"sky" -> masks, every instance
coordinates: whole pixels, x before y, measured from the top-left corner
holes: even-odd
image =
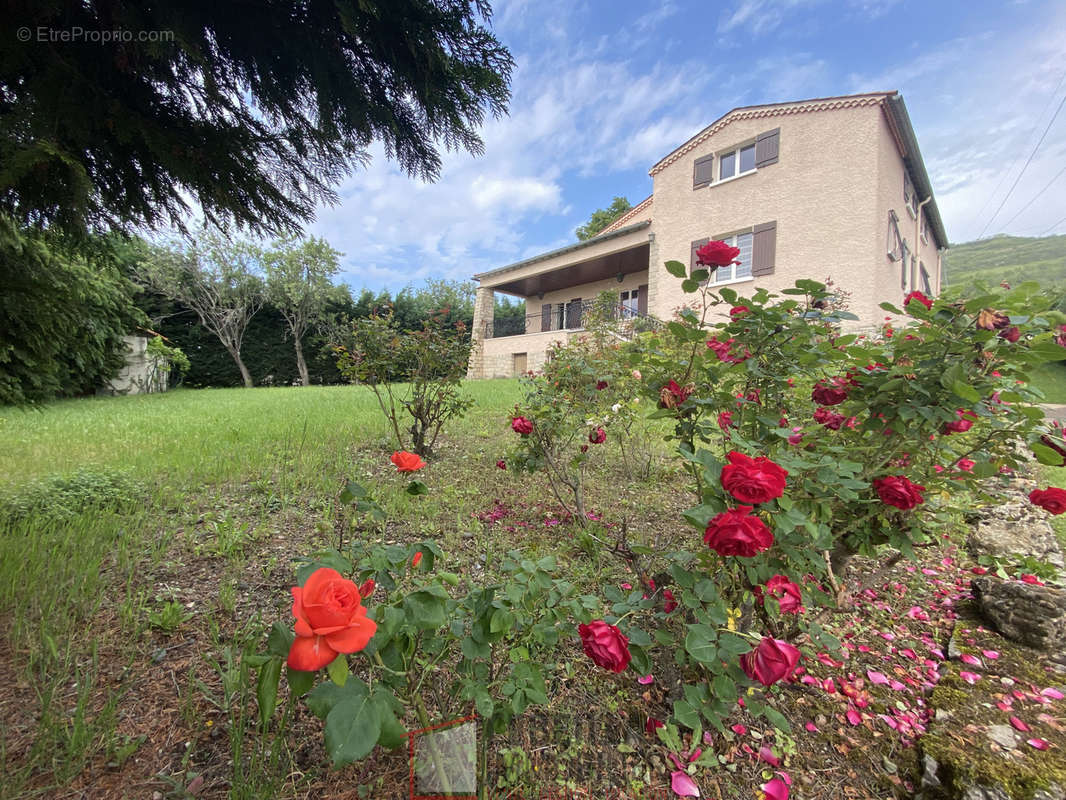
[[[1066,4],[1058,0],[689,0],[587,2],[583,0],[496,0],[490,25],[515,58],[509,114],[482,125],[485,153],[447,152],[439,179],[429,184],[407,176],[375,146],[369,167],[356,169],[339,188],[340,204],[321,208],[308,230],[344,253],[341,280],[356,288],[395,291],[431,278],[459,280],[577,241],[573,230],[618,195],[635,204],[651,193],[650,166],[733,107],[872,91],[899,90],[906,102],[950,241],[962,242],[999,233],[1030,236],[1066,232],[1066,58]]]

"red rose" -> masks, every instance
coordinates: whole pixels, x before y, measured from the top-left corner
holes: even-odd
[[[717,419],[717,424],[724,432],[729,428],[734,426],[732,415],[732,412],[729,411],[719,412]]]
[[[294,628],[296,637],[290,649],[287,665],[294,670],[313,672],[328,665],[341,653],[353,653],[364,649],[376,631],[376,622],[366,617],[366,609],[362,606],[360,592],[354,583],[330,568],[320,568],[311,574],[303,586],[292,587],[293,604],[292,612],[296,620]]]
[[[812,400],[819,405],[826,406],[838,405],[848,398],[849,380],[840,378],[834,378],[831,383],[821,380],[817,382],[811,396]]]
[[[1035,490],[1029,494],[1029,498],[1032,503],[1043,508],[1054,515],[1061,514],[1066,511],[1066,490],[1055,487],[1049,487],[1048,489],[1042,490]]]
[[[663,590],[664,606],[664,611],[668,614],[674,611],[678,606],[676,599],[671,590],[667,589]]]
[[[524,435],[532,434],[533,429],[533,423],[525,417],[519,416],[512,419],[512,429],[517,433]]]
[[[768,637],[764,637],[755,649],[741,656],[740,661],[741,667],[748,677],[765,685],[769,686],[792,675],[800,658],[800,651],[789,643]]]
[[[821,406],[814,411],[813,420],[832,430],[839,430],[847,419],[841,414],[830,411],[827,407]]]
[[[721,481],[723,488],[739,501],[752,505],[767,502],[782,495],[786,484],[787,471],[764,456],[753,458],[733,450],[727,456],[729,463],[722,468]]]
[[[1044,586],[1045,584],[1044,582],[1040,581],[1038,577],[1032,574],[1022,574],[1019,579],[1023,582],[1031,585]]]
[[[419,470],[426,466],[426,463],[416,454],[405,451],[396,451],[391,457],[392,462],[400,473],[411,473]]]
[[[715,337],[706,342],[707,347],[715,352],[719,360],[728,363],[741,363],[751,356],[750,352],[745,346],[743,354],[735,353],[731,351],[736,338],[730,338],[724,342],[719,342]]]
[[[420,551],[414,554],[411,561],[411,568],[417,568],[422,560],[424,554]]]
[[[731,308],[729,313],[731,318],[735,318],[751,311],[747,306],[740,305],[742,306],[736,306]]]
[[[769,595],[778,599],[781,613],[798,613],[803,610],[802,597],[799,586],[783,575],[777,574],[765,583],[765,592]],[[761,587],[755,586],[755,596],[761,600],[763,592]]]
[[[931,309],[933,302],[920,291],[911,291],[904,299],[904,308],[913,300],[914,300],[920,303],[928,309]]]
[[[740,262],[736,260],[740,253],[740,249],[729,245],[722,241],[717,240],[709,242],[696,250],[697,265],[715,268],[728,266],[732,264],[739,264]]]
[[[1055,339],[1056,343],[1061,346],[1066,347],[1066,324],[1059,326],[1059,329]]]
[[[628,648],[628,639],[616,626],[608,624],[602,620],[595,620],[588,624],[579,624],[578,629],[586,655],[597,665],[613,672],[619,673],[625,670],[632,658]]]
[[[942,430],[943,435],[950,435],[953,433],[968,431],[973,425],[977,417],[972,411],[961,409],[956,410],[957,421],[945,424]]]
[[[924,486],[913,483],[904,476],[891,476],[873,480],[873,486],[883,503],[905,510],[911,509],[925,501],[920,492],[927,490]]]
[[[596,388],[598,390],[605,390],[608,386],[608,382],[603,380],[597,381]]]
[[[589,433],[589,442],[593,444],[600,444],[604,442],[606,438],[606,432],[602,427],[598,427],[595,431]]]
[[[657,719],[649,717],[645,725],[645,731],[648,736],[655,736],[655,729],[664,727],[664,723]]]
[[[373,579],[367,579],[359,588],[359,594],[362,599],[367,599],[372,596],[377,585]]]
[[[507,466],[505,460],[500,459],[496,463],[497,468],[501,469],[502,470],[506,470]]]
[[[719,514],[709,522],[705,531],[704,542],[721,556],[732,556],[751,557],[769,548],[774,543],[773,535],[760,518],[749,515],[753,507],[740,505],[736,508]]]
[[[1016,343],[1020,337],[1020,329],[1016,326],[1011,326],[1011,327],[1002,331],[998,335],[999,337],[1011,343]]]

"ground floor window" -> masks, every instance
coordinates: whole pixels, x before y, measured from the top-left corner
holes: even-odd
[[[740,253],[737,259],[741,263],[717,268],[712,275],[713,283],[723,283],[750,277],[752,273],[752,255],[753,235],[752,231],[723,237],[723,241],[732,246],[740,249]]]
[[[527,353],[523,352],[524,353],[513,353],[513,376],[520,376],[526,373],[528,368],[527,363]]]
[[[639,303],[639,288],[621,292],[620,299],[620,303],[622,310],[623,317],[632,317],[637,315]]]

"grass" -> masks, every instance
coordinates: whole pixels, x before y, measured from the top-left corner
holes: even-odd
[[[1045,285],[1066,284],[1066,235],[1039,237],[1019,237],[1000,235],[983,240],[953,245],[946,251],[944,258],[945,283],[954,287],[979,280],[995,286],[1005,280],[1011,283],[1018,283],[1027,280],[1036,280]]]
[[[1060,362],[1052,362],[1042,364],[1033,369],[1030,377],[1032,386],[1044,393],[1047,403],[1058,404],[1066,404],[1066,363]]]

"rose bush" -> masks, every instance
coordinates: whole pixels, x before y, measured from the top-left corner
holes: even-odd
[[[362,594],[355,584],[328,567],[322,567],[311,574],[304,585],[291,588],[293,601],[292,612],[295,619],[295,638],[287,658],[288,667],[295,670],[314,672],[330,664],[338,655],[358,652],[365,648],[376,631],[376,623],[367,617],[367,609],[361,605]]]

